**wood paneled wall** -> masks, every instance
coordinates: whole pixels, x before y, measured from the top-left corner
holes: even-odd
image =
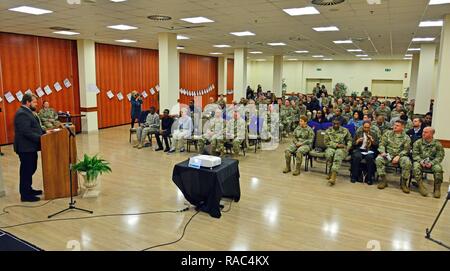
[[[228,59],[227,62],[227,90],[233,90],[234,88],[234,59]],[[233,101],[234,95],[235,94],[227,94],[227,103],[231,103]]]
[[[148,95],[144,102],[142,109],[147,111],[151,106],[155,106],[159,110],[158,93],[151,95],[150,89],[155,87],[158,83],[159,79],[159,74],[158,51],[144,49],[102,44],[96,44],[96,73],[97,85],[101,92],[97,95],[98,117],[98,122],[99,128],[105,128],[130,123],[131,119],[131,105],[126,96],[129,93],[135,90],[142,93],[145,89]],[[111,99],[107,98],[107,93],[110,89],[116,95],[121,91],[125,99],[119,101],[116,96]]]
[[[209,102],[209,98],[212,97],[217,101],[218,91],[218,59],[214,57],[186,54],[180,54],[180,88],[192,91],[202,90],[207,88],[211,85],[215,85],[215,89],[206,95],[195,97],[195,99],[201,100],[203,108]],[[189,101],[194,99],[194,97],[184,95],[180,94],[180,103],[189,104]]]
[[[44,100],[49,101],[52,107],[58,111],[69,111],[76,114],[80,114],[78,76],[77,49],[76,42],[68,40],[48,38],[18,34],[0,33],[0,94],[3,100],[0,104],[2,111],[0,114],[0,144],[8,144],[13,142],[14,138],[14,116],[16,111],[21,105],[17,99],[9,104],[4,97],[4,93],[11,92],[14,96],[19,90],[24,93],[27,89],[31,89],[35,93],[36,88],[48,85],[52,88],[53,93],[38,99],[38,110],[40,109]],[[64,89],[57,93],[53,86],[55,82],[59,82]],[[72,85],[68,90],[63,84],[63,80],[67,78],[71,81]],[[80,124],[79,119],[74,121],[78,132],[80,129]]]

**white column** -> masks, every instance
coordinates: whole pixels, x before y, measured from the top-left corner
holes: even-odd
[[[228,61],[226,57],[219,57],[218,62],[218,82],[219,86],[218,87],[218,95],[222,94],[227,95],[227,61]]]
[[[411,72],[410,86],[408,97],[408,100],[416,99],[417,83],[419,67],[420,54],[418,53],[414,53],[413,56],[411,68]]]
[[[415,109],[414,113],[419,114],[426,114],[429,110],[430,102],[432,94],[433,81],[434,77],[434,69],[436,53],[436,44],[422,44],[421,47],[418,73],[417,84],[416,96]]]
[[[89,91],[89,87],[96,86],[96,69],[95,42],[91,40],[78,40],[77,43],[78,61],[80,96],[80,103],[81,113],[86,116],[81,119],[82,131],[83,133],[98,132],[97,94],[95,92]]]
[[[247,82],[247,49],[243,48],[238,48],[240,49],[235,49],[234,54],[234,100],[239,101],[243,96],[244,98],[246,94]]]
[[[433,127],[436,129],[435,138],[450,141],[450,126],[448,123],[448,112],[450,97],[450,88],[449,90],[450,82],[450,14],[447,14],[444,18],[444,23],[441,34],[438,69],[437,91],[433,113]],[[450,164],[450,149],[445,149],[445,153],[446,157],[442,165],[444,169],[444,180],[448,180]]]
[[[4,161],[1,161],[2,160],[4,159],[1,157],[0,158],[0,186],[0,197],[1,197],[5,196],[5,192],[3,180],[2,165]]]
[[[283,62],[283,56],[281,55],[276,55],[275,57],[274,55],[273,70],[273,87],[272,92],[273,94],[274,92],[277,97],[281,97],[282,95],[282,90]]]
[[[170,109],[176,104],[179,97],[179,57],[177,47],[177,34],[173,33],[158,33],[159,49],[159,83],[160,87],[159,98],[160,107],[162,110],[166,109]]]

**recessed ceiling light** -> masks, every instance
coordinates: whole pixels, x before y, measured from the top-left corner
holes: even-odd
[[[186,48],[183,46],[177,46],[178,51],[179,50],[182,50]]]
[[[329,58],[325,58],[322,60],[326,61],[330,61],[334,59]]]
[[[349,44],[353,43],[352,40],[337,40],[332,42],[336,43],[334,44]]]
[[[137,27],[126,25],[121,24],[119,25],[106,26],[111,29],[126,31],[124,30],[132,30],[137,29]]]
[[[270,43],[266,43],[270,46],[285,46],[286,44],[282,42],[274,42]]]
[[[289,61],[298,61],[298,59],[286,59]]]
[[[367,61],[368,60],[372,60],[372,58],[361,58],[361,60]]]
[[[347,49],[348,52],[361,52],[364,50],[360,49]]]
[[[322,58],[325,56],[321,55],[314,55],[311,57],[316,58]]]
[[[9,9],[10,11],[14,11],[24,13],[36,15],[40,15],[45,14],[52,13],[53,11],[37,8],[32,7],[28,6],[20,6],[18,7]]]
[[[255,59],[255,61],[266,61],[266,59]]]
[[[414,55],[412,54],[405,54],[405,57],[412,57]]]
[[[402,59],[407,60],[412,60],[412,58],[410,57],[405,57]]]
[[[224,53],[218,52],[213,52],[209,54],[213,55],[221,55]]]
[[[154,14],[156,15],[151,15],[147,17],[149,19],[155,21],[167,21],[172,19],[172,17],[166,15],[162,15]]]
[[[242,32],[231,32],[230,34],[237,36],[254,36],[255,34],[249,31],[244,31]]]
[[[115,40],[116,42],[127,43],[135,43],[138,41],[126,39],[122,39],[120,40]]]
[[[81,33],[69,31],[56,31],[52,33],[56,34],[65,35],[70,35],[68,36],[73,35],[78,35]]]
[[[292,16],[309,15],[320,14],[320,12],[314,7],[305,7],[303,8],[295,8],[283,9],[283,11]]]
[[[368,55],[366,54],[358,54],[360,55],[356,55],[356,57],[368,57]]]
[[[109,0],[112,2],[119,3],[120,2],[124,2],[128,0]]]
[[[446,4],[450,3],[450,0],[430,0],[429,5],[435,5]]]
[[[190,18],[184,18],[180,19],[180,20],[195,24],[204,23],[209,23],[214,22],[214,21],[204,17],[194,17]]]
[[[220,45],[213,45],[213,47],[220,48],[228,48],[232,46],[228,45],[222,44]]]
[[[258,51],[252,51],[248,53],[252,54],[261,54],[264,52]]]
[[[433,41],[436,39],[432,37],[425,37],[423,38],[413,38],[412,41],[415,42],[422,42]]]
[[[406,51],[419,51],[422,49],[418,48],[410,48]]]
[[[340,31],[338,30],[340,29],[335,26],[330,26],[326,27],[316,27],[312,29],[318,32],[323,32],[336,31]]]
[[[191,39],[189,37],[181,35],[177,35],[177,40],[186,40]]]
[[[419,27],[442,27],[443,25],[443,20],[438,20],[436,21],[424,21],[420,22]]]
[[[297,50],[299,51],[295,51],[295,53],[301,53],[299,54],[304,53],[309,53],[309,51],[305,50]]]

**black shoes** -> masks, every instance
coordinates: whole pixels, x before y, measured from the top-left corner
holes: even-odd
[[[35,196],[24,196],[26,197],[21,197],[21,201],[24,202],[35,202],[40,201],[40,198]]]
[[[159,148],[155,149],[155,151],[160,151],[164,149],[161,147],[157,147]]]
[[[43,191],[41,190],[32,190],[31,193],[31,195],[36,196],[42,195],[43,193]]]
[[[170,150],[170,148],[166,148],[164,151],[165,152],[169,152]]]

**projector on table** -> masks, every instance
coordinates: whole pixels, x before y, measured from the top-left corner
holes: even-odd
[[[189,163],[189,167],[198,168],[203,167],[207,168],[211,168],[222,165],[221,164],[221,159],[220,157],[205,155],[198,155],[200,156],[195,156],[190,158]]]

